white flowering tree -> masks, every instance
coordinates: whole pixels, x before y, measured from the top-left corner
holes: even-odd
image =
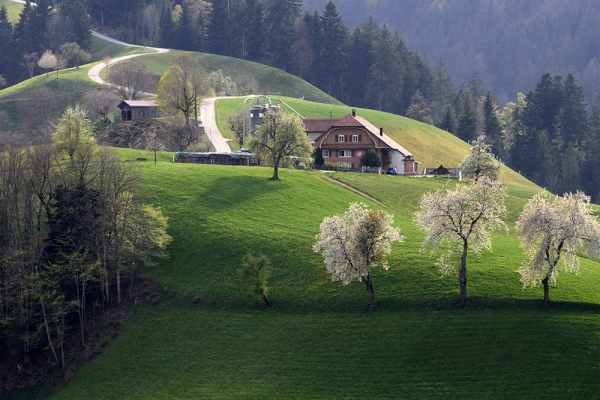
[[[365,283],[370,299],[368,307],[372,311],[377,307],[371,275],[371,267],[380,266],[386,270],[389,268],[385,257],[391,252],[391,242],[401,242],[405,239],[400,234],[400,229],[393,227],[393,216],[380,210],[369,210],[364,203],[352,203],[347,211],[343,214],[325,218],[320,226],[320,233],[316,236],[317,242],[313,248],[314,252],[319,252],[323,255],[327,270],[332,276],[332,281],[341,281],[345,286],[353,281],[361,281]]]
[[[465,157],[461,165],[463,178],[473,178],[476,182],[480,177],[485,176],[492,180],[498,180],[501,164],[490,151],[491,146],[486,143],[485,139],[485,135],[481,134],[476,140],[472,142],[472,147],[469,155]]]
[[[559,271],[563,270],[577,273],[579,269],[579,260],[577,256],[577,251],[592,258],[598,258],[600,250],[600,224],[589,206],[590,198],[580,191],[574,194],[569,193],[562,197],[539,194],[529,200],[524,209],[517,224],[521,237],[523,247],[530,258],[519,271],[524,287],[535,287],[542,283],[544,290],[543,304],[549,307],[549,281],[555,281]]]
[[[506,212],[504,201],[506,194],[500,183],[486,177],[482,177],[472,185],[460,185],[453,189],[441,190],[423,195],[415,216],[416,223],[426,234],[426,238],[422,245],[422,250],[431,246],[433,253],[437,252],[440,246],[448,247],[448,251],[439,257],[438,264],[443,275],[449,275],[455,273],[457,268],[460,285],[460,303],[464,306],[467,302],[467,255],[470,250],[478,256],[484,250],[492,251],[490,233],[497,229],[507,229],[502,219]],[[456,255],[460,253],[460,262],[456,262]]]

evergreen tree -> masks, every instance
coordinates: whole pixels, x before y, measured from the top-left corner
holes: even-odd
[[[462,99],[461,112],[458,121],[458,125],[456,129],[456,136],[466,142],[476,139],[476,131],[477,119],[473,100],[469,91],[466,91]]]
[[[432,109],[434,121],[440,121],[441,117],[446,115],[447,107],[451,102],[456,90],[454,85],[451,79],[447,73],[447,68],[444,61],[440,59],[432,73],[432,102],[433,100]],[[445,129],[450,132],[453,132],[451,130]]]
[[[577,85],[573,76],[569,74],[564,82],[564,86],[561,107],[556,117],[557,127],[560,131],[563,140],[566,147],[570,143],[577,147],[584,141],[587,130],[587,115],[585,102],[585,98],[582,87]]]
[[[341,18],[334,3],[330,0],[327,4],[320,19],[321,30],[322,34],[322,42],[317,64],[317,74],[320,78],[320,87],[324,88],[330,95],[342,99],[343,83],[343,77],[346,67],[348,52],[347,53],[348,30]]]
[[[208,27],[208,31],[209,49],[211,53],[232,56],[233,52],[231,37],[232,20],[231,16],[232,12],[231,7],[230,0],[213,0],[211,18]]]
[[[170,4],[167,2],[165,2],[161,11],[161,15],[159,24],[160,30],[160,37],[159,42],[162,47],[172,48],[176,47],[176,26],[173,20],[172,15],[172,10]]]
[[[68,22],[70,30],[70,37],[66,41],[71,42],[75,42],[83,49],[87,51],[91,50],[91,31],[88,22],[88,16],[86,6],[84,0],[66,0],[61,3],[60,8],[63,14]]]
[[[456,122],[453,111],[451,106],[447,106],[439,126],[437,126],[441,129],[454,134],[455,132]]]
[[[497,105],[490,92],[488,91],[485,97],[483,105],[483,125],[486,138],[491,147],[492,153],[499,158],[503,151],[502,148],[502,129],[498,117],[498,110]]]
[[[265,12],[263,29],[270,34],[264,41],[267,58],[272,65],[286,71],[290,68],[292,61],[292,55],[291,51],[294,41],[294,32],[293,28],[295,19],[300,13],[302,4],[302,0],[265,0]]]
[[[263,25],[263,14],[262,3],[258,0],[245,0],[244,13],[246,19],[244,25],[246,30],[246,34],[244,38],[245,48],[245,56],[248,60],[255,61],[263,60],[263,48],[265,39],[262,27]]]
[[[13,29],[12,25],[9,20],[5,6],[3,3],[0,7],[0,54],[3,54],[0,58],[0,75],[4,76],[8,83],[11,84],[16,83],[18,74],[19,73],[17,63],[15,56],[16,51],[12,35]]]
[[[594,203],[600,202],[600,94],[595,99],[592,109],[591,117],[589,123],[585,146],[585,161],[582,166],[582,177],[586,177],[582,181],[582,186],[585,192],[590,194]]]
[[[360,27],[355,28],[350,39],[349,59],[353,61],[348,63],[348,80],[353,83],[347,87],[346,93],[350,104],[362,107],[366,106],[366,95],[368,80],[364,78],[367,76],[372,64],[372,59],[370,56],[374,42],[379,37],[380,31],[379,27],[376,21],[370,16]]]
[[[369,84],[367,88],[367,95],[369,99],[368,105],[382,111],[394,111],[396,107],[400,104],[402,96],[402,83],[404,79],[405,70],[400,61],[397,43],[399,39],[398,35],[393,35],[384,23],[379,36],[374,42],[371,52],[372,63],[369,73]]]
[[[182,12],[177,28],[177,37],[176,48],[183,50],[193,51],[196,50],[196,46],[197,40],[196,41],[197,23],[193,16],[190,8],[187,2],[182,2]]]

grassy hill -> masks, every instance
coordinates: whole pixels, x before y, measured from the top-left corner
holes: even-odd
[[[331,282],[320,257],[311,248],[323,217],[345,211],[349,203],[365,199],[323,179],[320,172],[282,170],[280,183],[269,180],[270,171],[266,168],[171,164],[167,155],[158,164],[139,163],[144,177],[143,195],[170,217],[171,258],[142,273],[160,283],[162,303],[138,305],[122,334],[64,388],[42,390],[36,396],[60,399],[98,398],[406,398],[597,398],[600,391],[599,369],[600,319],[599,264],[583,260],[580,276],[562,275],[551,289],[552,308],[540,309],[541,290],[522,290],[516,270],[524,260],[513,225],[519,211],[536,189],[510,185],[508,202],[510,234],[495,234],[492,251],[481,258],[469,257],[469,296],[473,304],[467,309],[457,308],[458,284],[456,277],[440,278],[432,256],[418,252],[423,236],[412,223],[412,214],[422,192],[456,184],[446,180],[343,173],[331,175],[371,195],[390,209],[407,240],[393,246],[389,271],[374,270],[375,292],[381,308],[375,313],[366,312],[367,292],[360,282],[346,286]],[[265,311],[251,296],[236,274],[240,260],[248,251],[268,255],[274,265],[270,296],[273,306]],[[144,153],[122,150],[123,156],[133,160]]]
[[[364,117],[378,127],[382,127],[387,134],[413,154],[415,159],[420,163],[419,172],[430,167],[437,168],[440,164],[449,167],[456,167],[469,152],[470,146],[459,138],[435,127],[398,115],[366,109],[358,108],[356,114]],[[344,105],[324,104],[295,98],[283,97],[283,101],[306,118],[341,118],[351,113],[352,108]],[[244,98],[222,98],[217,101],[216,110],[217,120],[219,128],[225,137],[234,139],[234,133],[227,128],[227,115],[243,110]],[[501,172],[502,180],[513,186],[526,187],[535,187],[532,183],[507,167],[503,167]],[[275,96],[271,99],[275,103],[279,97]],[[237,148],[236,143],[231,143],[233,147]],[[284,112],[288,109],[283,107]]]

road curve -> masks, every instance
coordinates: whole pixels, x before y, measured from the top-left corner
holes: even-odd
[[[201,117],[208,139],[213,145],[216,152],[230,152],[231,149],[226,140],[222,135],[216,123],[215,112],[214,106],[216,98],[208,98],[201,101]],[[100,76],[101,70],[107,66],[104,62],[99,62],[88,71],[88,78],[95,82],[104,85],[108,84]],[[139,56],[165,53],[170,50],[161,48],[147,47],[157,51],[157,53],[147,54],[137,54],[124,56],[109,60],[109,65]],[[120,45],[141,48],[147,48],[144,46],[135,45],[116,40],[92,30],[92,35],[104,40]]]
[[[218,98],[206,98],[201,101],[201,117],[208,140],[213,144],[214,151],[219,152],[230,152],[231,149],[227,141],[222,135],[216,123],[215,108],[215,102]]]

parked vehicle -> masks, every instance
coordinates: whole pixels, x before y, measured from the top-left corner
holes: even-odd
[[[387,173],[387,174],[392,175],[398,175],[398,172],[396,168],[388,168]]]

